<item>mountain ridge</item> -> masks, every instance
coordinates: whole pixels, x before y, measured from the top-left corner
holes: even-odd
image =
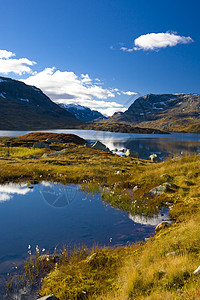
[[[72,128],[75,126],[82,124],[82,122],[78,120],[71,114],[59,106],[55,103],[38,88],[34,86],[26,85],[24,82],[4,77],[0,77],[0,130],[35,130],[42,129],[65,128]]]
[[[95,110],[93,110],[85,106],[80,105],[76,104],[59,104],[61,107],[65,109],[73,115],[78,119],[83,122],[90,122],[100,118],[106,118],[104,115],[99,112]]]
[[[177,94],[148,94],[137,99],[134,102],[124,113],[117,113],[104,122],[113,123],[130,123],[135,126],[156,128],[161,130],[174,131],[187,131],[189,127],[191,132],[193,131],[193,127],[198,128],[198,123],[200,129],[200,95],[197,94],[187,93]]]

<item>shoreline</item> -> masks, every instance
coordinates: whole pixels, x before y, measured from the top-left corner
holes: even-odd
[[[26,153],[22,151],[35,151],[31,149],[14,149],[10,157],[1,156],[0,165],[1,170],[0,183],[12,180],[23,181],[27,179],[31,184],[31,180],[48,180],[50,176],[55,181],[63,183],[82,183],[88,191],[96,191],[101,186],[108,190],[107,200],[111,205],[131,213],[149,214],[155,212],[164,204],[172,207],[169,216],[176,221],[170,226],[163,228],[146,242],[131,246],[117,249],[100,249],[94,257],[86,263],[88,256],[75,256],[65,259],[62,264],[55,266],[50,274],[43,282],[41,296],[53,293],[61,300],[68,298],[81,297],[82,291],[86,291],[87,299],[119,299],[119,295],[123,295],[123,299],[127,299],[131,296],[137,299],[160,299],[160,289],[163,289],[162,296],[172,299],[191,299],[199,292],[200,278],[192,273],[199,267],[200,243],[200,207],[199,203],[200,161],[200,156],[184,157],[179,160],[170,160],[158,163],[127,157],[121,157],[98,150],[72,144],[66,144],[66,152],[56,157],[41,158],[44,153],[55,151],[55,149],[39,149],[37,155],[38,159],[30,159],[30,152]],[[169,189],[152,197],[148,193],[165,182],[170,183]],[[134,199],[127,192],[134,189]]]

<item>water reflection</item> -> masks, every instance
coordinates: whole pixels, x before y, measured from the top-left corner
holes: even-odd
[[[53,251],[54,247],[58,245],[62,248],[63,244],[73,248],[75,244],[83,244],[91,248],[96,242],[99,246],[110,245],[125,245],[143,240],[154,233],[154,226],[134,223],[126,213],[114,208],[109,205],[105,205],[102,201],[100,193],[89,194],[81,190],[75,185],[67,185],[55,184],[51,182],[43,182],[37,185],[29,186],[26,184],[17,184],[11,183],[0,186],[0,195],[1,199],[0,206],[0,234],[1,238],[0,257],[0,265],[6,261],[26,258],[28,245],[33,245]]]
[[[10,200],[13,198],[14,194],[22,195],[26,195],[28,193],[33,191],[29,188],[28,188],[27,184],[23,184],[7,183],[9,184],[0,185],[0,201],[2,202]]]
[[[106,145],[109,149],[113,150],[117,148],[118,150],[122,150],[123,148],[127,148],[138,153],[140,158],[146,159],[153,153],[157,153],[161,159],[178,155],[191,155],[196,154],[200,152],[200,134],[177,133],[165,134],[142,134],[128,133],[108,132],[104,131],[84,130],[70,130],[62,129],[58,130],[45,130],[42,132],[66,133],[70,133],[75,134],[91,142],[98,140]],[[19,136],[28,133],[28,131],[0,131],[0,136]]]
[[[130,214],[129,213],[129,218],[136,223],[142,224],[145,225],[149,225],[156,226],[161,223],[161,222],[166,221],[170,222],[169,213],[169,209],[165,208],[164,208],[158,213],[160,214],[156,215],[150,217],[137,214],[134,215]]]

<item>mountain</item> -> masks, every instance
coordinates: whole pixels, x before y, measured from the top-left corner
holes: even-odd
[[[103,119],[106,117],[99,112],[95,110],[91,110],[90,108],[84,106],[73,104],[67,104],[69,105],[64,104],[60,104],[61,107],[65,109],[73,115],[78,119],[84,122],[89,122],[95,120],[99,118]]]
[[[120,122],[130,123],[137,126],[149,128],[149,127],[168,131],[177,131],[196,132],[200,132],[200,95],[194,94],[150,94],[136,99],[134,103],[123,113],[116,113],[105,122],[113,123]]]
[[[4,77],[0,77],[0,130],[38,130],[42,129],[63,128],[71,128],[82,123],[81,121],[76,119],[74,116],[58,105],[53,102],[39,89],[33,86],[27,85],[23,82]]]

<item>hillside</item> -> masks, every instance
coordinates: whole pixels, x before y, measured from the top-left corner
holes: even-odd
[[[78,119],[82,121],[83,122],[89,122],[95,120],[99,118],[106,118],[101,113],[95,110],[91,110],[90,108],[84,106],[73,104],[67,104],[69,105],[64,104],[60,104],[61,107],[65,109],[73,115]]]
[[[53,102],[39,89],[33,86],[27,85],[23,82],[4,77],[0,77],[0,130],[37,130],[41,129],[62,128],[71,128],[82,123],[82,122],[78,120],[71,114]]]
[[[147,95],[139,98],[123,113],[117,113],[105,122],[113,123],[120,122],[130,123],[141,127],[154,128],[161,129],[159,130],[174,131],[200,132],[200,96],[195,94],[162,94],[158,95],[152,94]]]

